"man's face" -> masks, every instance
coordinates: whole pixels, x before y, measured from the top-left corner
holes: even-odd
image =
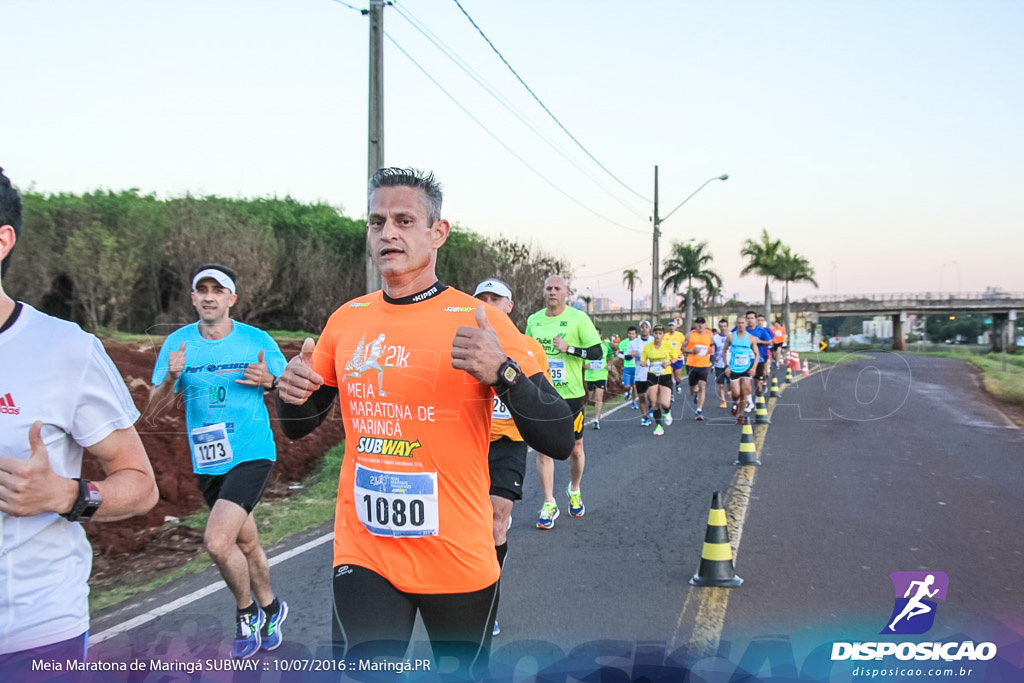
[[[510,314],[513,308],[513,302],[506,297],[490,292],[482,292],[476,296],[476,298],[508,314]]]
[[[367,244],[374,265],[385,278],[406,275],[414,275],[433,266],[437,249],[444,243],[448,233],[446,220],[430,224],[424,192],[417,188],[399,186],[378,188],[370,195],[369,212],[367,223]]]
[[[742,317],[738,317],[736,323],[736,327],[738,332],[745,332],[747,325],[747,319]]]
[[[719,326],[720,334],[724,336],[725,335],[727,334],[728,330],[728,323],[725,321],[720,321]]]
[[[204,278],[197,283],[195,289],[191,294],[191,301],[197,312],[202,323],[209,325],[223,323],[228,319],[231,307],[235,304],[238,297],[212,278]]]
[[[758,326],[765,327],[766,321],[765,317],[762,315],[758,315],[757,318],[757,322]]]
[[[551,276],[545,280],[544,287],[544,295],[546,304],[549,309],[558,309],[564,307],[568,296],[568,289],[564,278],[557,276]]]
[[[670,322],[668,325],[668,333],[673,333],[676,331],[676,327],[675,323]]]
[[[756,315],[751,313],[746,315],[745,319],[745,323],[747,327],[755,327],[757,323],[757,319]]]
[[[636,330],[630,329],[627,333],[628,338],[631,340],[635,339],[637,337],[637,333]]]
[[[643,338],[649,337],[650,333],[650,326],[646,324],[642,324],[640,327],[640,333]]]
[[[696,321],[695,326],[697,332],[703,334],[706,330],[706,323],[704,322],[697,322]]]

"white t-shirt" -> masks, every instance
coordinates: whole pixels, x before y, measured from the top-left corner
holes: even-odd
[[[43,422],[42,434],[54,472],[63,477],[80,477],[83,447],[93,446],[118,429],[130,428],[140,416],[122,379],[97,338],[73,324],[44,314],[24,304],[18,318],[0,337],[0,454],[23,459],[29,459],[28,429],[37,419]],[[88,587],[93,552],[80,523],[70,523],[54,512],[25,518],[0,515],[0,655],[59,642],[82,634],[89,628]]]
[[[654,340],[652,336],[645,339],[638,337],[631,342],[628,348],[628,352],[632,354],[634,361],[639,361],[641,357],[643,348]],[[644,382],[648,380],[648,368],[637,362],[636,366],[634,380],[640,382]]]

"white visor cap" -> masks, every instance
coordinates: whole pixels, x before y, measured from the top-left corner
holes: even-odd
[[[217,269],[208,268],[201,271],[194,276],[192,283],[193,292],[201,280],[209,278],[215,280],[223,287],[233,294],[236,293],[234,281],[224,272]]]
[[[489,279],[480,283],[475,290],[474,297],[478,296],[482,293],[488,292],[513,300],[512,293],[508,286],[504,283],[495,279]]]

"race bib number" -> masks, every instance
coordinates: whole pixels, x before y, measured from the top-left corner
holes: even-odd
[[[357,464],[354,489],[356,514],[363,525],[372,535],[393,538],[437,535],[439,526],[437,480],[437,472],[382,472]]]
[[[750,364],[751,360],[749,353],[745,351],[737,352],[733,354],[731,359],[733,364],[737,367],[742,367],[746,366]]]
[[[512,417],[509,409],[499,397],[495,396],[493,400],[492,419],[499,419],[508,420]]]
[[[553,383],[560,383],[565,381],[566,376],[565,359],[549,359],[549,374]]]
[[[226,423],[218,423],[213,425],[193,429],[190,433],[190,442],[192,449],[194,469],[198,472],[214,466],[230,463],[234,458],[227,433]]]
[[[588,362],[588,369],[592,371],[600,371],[604,369],[604,360],[603,359],[599,360],[592,360]]]
[[[709,346],[703,345],[695,345],[692,351],[693,354],[699,356],[704,356],[708,355]]]
[[[649,373],[653,375],[661,375],[663,372],[663,362],[659,361],[655,361],[657,362],[652,362],[649,369]]]

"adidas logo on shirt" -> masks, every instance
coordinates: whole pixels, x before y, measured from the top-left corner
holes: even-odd
[[[10,393],[0,396],[0,414],[19,415],[21,410],[16,406]]]

